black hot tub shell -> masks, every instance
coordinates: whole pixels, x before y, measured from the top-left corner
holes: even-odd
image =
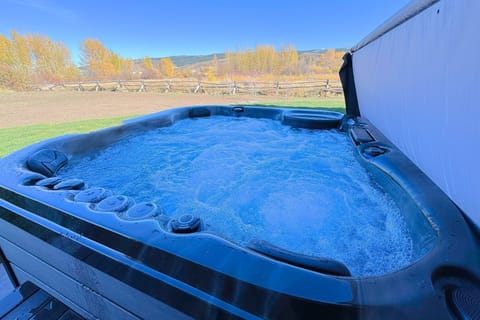
[[[369,122],[361,117],[351,118],[334,112],[249,106],[206,106],[178,108],[127,121],[123,125],[81,135],[70,135],[49,140],[27,147],[0,160],[0,245],[19,283],[31,281],[86,318],[113,319],[203,318],[286,319],[302,318],[361,319],[447,319],[462,313],[475,312],[470,303],[478,298],[480,271],[480,253],[478,239],[458,209],[442,191]],[[215,115],[274,119],[293,127],[321,129],[338,128],[350,136],[357,151],[358,159],[382,188],[391,195],[400,207],[413,237],[413,244],[422,254],[417,260],[403,269],[380,276],[356,278],[331,261],[315,261],[260,243],[250,247],[242,247],[211,234],[202,233],[189,216],[179,222],[181,233],[172,232],[171,222],[162,215],[148,215],[148,208],[139,209],[128,218],[123,214],[128,208],[128,204],[107,214],[97,215],[91,204],[97,200],[76,201],[74,197],[87,188],[81,181],[63,181],[55,178],[55,169],[70,157],[117,141],[131,133],[166,126],[185,118],[206,117]],[[43,150],[39,159],[31,156]]]

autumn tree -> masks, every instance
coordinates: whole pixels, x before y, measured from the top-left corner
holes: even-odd
[[[343,56],[345,52],[340,50],[330,49],[317,56],[313,59],[315,60],[308,64],[311,66],[312,72],[316,74],[331,75],[336,75],[339,69],[343,62]]]
[[[131,59],[126,59],[112,52],[111,53],[109,57],[113,65],[113,71],[112,78],[113,76],[120,79],[127,79],[127,80],[132,78],[132,74],[134,70],[134,61]]]
[[[126,80],[132,79],[134,68],[134,63],[133,59],[127,59],[119,58],[119,68],[120,72],[119,77],[122,79],[128,79]]]
[[[295,73],[297,69],[298,59],[298,53],[295,48],[291,45],[290,46],[284,47],[280,50],[279,55],[279,68],[282,74],[290,74],[288,75]]]
[[[30,55],[30,51],[28,45],[28,40],[23,36],[19,34],[15,31],[11,31],[11,40],[14,52],[14,57],[15,65],[19,68],[23,69],[26,71],[30,70],[32,65]]]
[[[157,78],[157,72],[154,67],[152,60],[150,57],[146,57],[142,59],[142,78],[147,79]]]
[[[0,35],[0,85],[6,87],[12,87],[15,80],[13,77],[15,69],[15,64],[13,44],[6,36]]]
[[[208,81],[215,81],[217,80],[215,68],[213,66],[209,66],[207,67],[206,67],[202,70],[206,77]]]
[[[267,45],[259,45],[254,50],[250,49],[233,52],[227,51],[225,54],[225,58],[227,66],[225,68],[229,72],[254,75],[277,74],[292,74],[296,72],[298,61],[298,53],[293,46],[284,47],[278,53],[273,46]]]
[[[78,69],[71,60],[68,48],[60,42],[55,42],[46,36],[34,35],[22,35],[13,30],[10,35],[10,39],[0,34],[0,85],[15,89],[25,89],[36,83],[48,83],[66,81],[71,80],[76,78],[78,74]]]
[[[107,48],[97,39],[85,39],[81,45],[81,62],[83,66],[87,67],[87,76],[96,79],[111,79],[118,78],[125,73],[125,67],[131,67],[131,64],[126,60]]]
[[[3,86],[16,89],[24,89],[31,85],[31,81],[30,79],[32,72],[30,55],[26,39],[15,31],[12,31],[10,35],[11,40],[2,35],[0,41],[0,84]]]
[[[255,71],[259,73],[273,73],[278,62],[278,58],[277,53],[274,47],[267,45],[262,46],[257,46],[255,52],[255,61],[254,63],[255,67]]]
[[[147,70],[153,69],[153,65],[152,61],[150,57],[145,57],[143,60],[143,68]]]
[[[45,82],[50,83],[54,82],[71,81],[77,79],[79,74],[79,71],[72,61],[70,55],[68,48],[60,42],[55,42],[46,36],[38,35],[27,35],[27,40],[30,52],[31,62],[38,82]]]
[[[217,75],[219,72],[219,64],[218,59],[216,55],[213,55],[212,62],[211,66],[208,66],[205,70],[205,74],[207,78],[208,81],[216,81],[217,79]]]
[[[174,64],[170,58],[161,58],[159,62],[158,68],[161,74],[165,77],[169,78],[174,76],[175,69],[175,65]]]
[[[87,67],[87,75],[93,78],[103,78],[107,77],[114,67],[113,62],[108,60],[111,58],[108,51],[99,40],[93,39],[87,39],[80,45],[81,55],[81,62],[83,66]]]
[[[225,73],[230,74],[234,72],[233,65],[233,59],[234,59],[233,55],[234,55],[231,51],[227,50],[225,53],[225,62],[223,66],[222,71]]]

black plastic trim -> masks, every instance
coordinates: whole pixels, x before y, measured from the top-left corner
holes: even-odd
[[[175,287],[169,285],[155,278],[136,270],[105,255],[95,251],[88,247],[78,243],[69,238],[18,215],[0,206],[0,218],[12,224],[60,250],[109,275],[155,298],[164,302],[186,314],[195,318],[201,319],[205,317],[204,311],[207,310],[223,319],[241,319],[219,308],[193,296]],[[162,261],[163,256],[157,260]],[[169,262],[162,265],[168,266]],[[96,226],[91,225],[92,229]],[[128,274],[127,278],[124,276]]]
[[[246,246],[250,249],[254,251],[265,255],[274,259],[294,265],[303,268],[317,272],[337,276],[351,276],[349,269],[342,263],[335,260],[322,257],[312,257],[300,254],[283,249],[263,240],[253,240]]]
[[[13,286],[16,288],[20,286],[19,282],[14,273],[13,270],[10,265],[2,250],[0,249],[0,264],[1,262]]]
[[[365,143],[374,142],[375,140],[371,134],[366,128],[358,127],[352,127],[350,130],[351,135],[356,145]]]
[[[360,110],[357,95],[354,76],[353,69],[352,54],[348,51],[343,57],[343,63],[339,71],[339,74],[342,85],[346,107],[346,115],[356,117],[360,116]]]
[[[24,197],[0,186],[0,197],[14,205],[34,213],[59,225],[119,252],[159,272],[166,274],[256,316],[264,318],[267,311],[269,319],[279,316],[280,310],[284,313],[288,310],[292,315],[305,317],[319,310],[319,305],[298,297],[269,290],[213,270],[165,251],[126,237],[80,219],[61,211],[29,198]],[[47,228],[0,206],[0,218],[16,226],[97,269],[153,297],[166,303],[184,313],[198,319],[207,317],[204,313],[207,309],[210,315],[214,314],[220,318],[234,319],[238,317],[228,312],[167,284],[147,274],[134,269],[65,236]],[[354,318],[358,311],[354,306],[321,304],[322,312],[332,317],[341,315],[347,318]],[[266,305],[258,303],[252,296],[259,297],[269,296],[270,305],[266,311]],[[288,309],[277,310],[272,305],[280,305],[284,301],[289,301]]]

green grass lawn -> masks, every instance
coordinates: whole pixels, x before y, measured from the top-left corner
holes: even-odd
[[[131,117],[118,117],[106,119],[85,120],[79,121],[56,124],[48,124],[25,126],[10,128],[4,128],[0,129],[0,141],[2,141],[0,148],[0,157],[12,152],[23,147],[45,139],[71,133],[80,133],[87,132],[110,126],[112,126],[120,124],[122,120]]]
[[[80,133],[87,132],[110,126],[118,125],[125,119],[135,117],[133,116],[119,117],[104,119],[100,119],[86,120],[56,124],[48,124],[25,126],[10,128],[0,128],[0,141],[2,141],[0,148],[0,158],[25,146],[50,138],[70,133]],[[299,99],[256,102],[255,105],[270,106],[294,107],[309,108],[316,108],[335,111],[345,113],[344,100],[343,99]]]
[[[253,102],[257,105],[266,106],[273,106],[307,108],[316,108],[344,113],[345,113],[345,103],[343,97],[339,98],[316,98],[304,99],[300,98],[298,99],[278,100],[263,102]]]

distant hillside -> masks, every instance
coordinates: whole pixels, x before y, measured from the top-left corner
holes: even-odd
[[[189,55],[171,56],[169,57],[175,65],[177,67],[183,67],[188,65],[195,64],[201,62],[205,62],[213,60],[213,57],[216,55],[219,60],[226,58],[224,53],[215,53],[217,54],[201,55]],[[161,58],[152,58],[152,63],[157,64]]]

